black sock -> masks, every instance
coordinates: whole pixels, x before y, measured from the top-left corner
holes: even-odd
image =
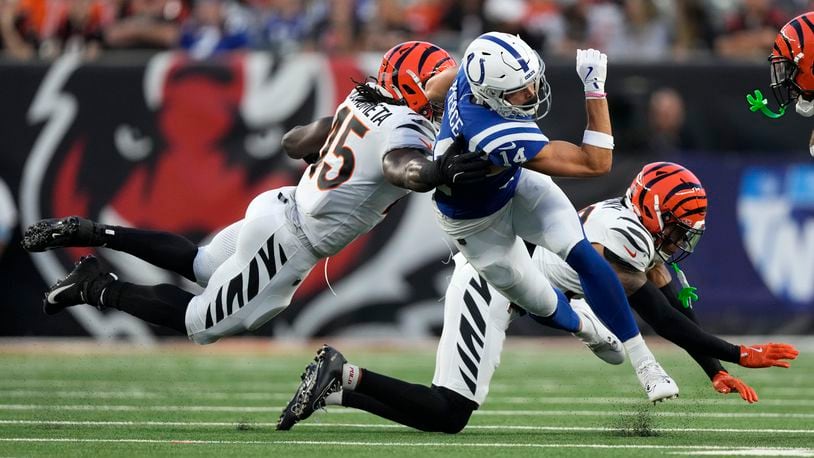
[[[105,229],[114,231],[113,235],[105,234],[105,247],[133,255],[158,267],[175,272],[195,282],[193,263],[199,247],[183,236],[167,232],[146,230],[116,226],[105,226]]]
[[[372,397],[355,391],[342,390],[342,406],[349,407],[365,411],[400,424],[423,430],[420,426],[420,419],[415,418],[412,414],[395,409],[377,400]]]
[[[102,305],[123,311],[145,321],[172,329],[186,335],[185,317],[188,303],[195,295],[171,284],[162,284],[151,286],[138,285],[114,280],[102,293],[101,298]]]
[[[442,387],[430,387],[410,383],[373,372],[363,368],[362,376],[355,391],[368,396],[391,410],[382,411],[384,417],[423,431],[456,433],[465,427],[473,411],[478,408],[477,404],[452,391]],[[380,415],[372,410],[380,407],[375,404],[369,404],[361,409]]]

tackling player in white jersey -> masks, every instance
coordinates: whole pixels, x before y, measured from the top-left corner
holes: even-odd
[[[793,346],[781,343],[771,343],[760,345],[734,345],[704,331],[700,326],[692,308],[692,301],[698,297],[688,285],[678,293],[671,283],[672,277],[667,265],[672,264],[682,283],[686,282],[677,264],[694,250],[704,231],[707,211],[707,196],[697,177],[687,169],[675,163],[659,162],[645,165],[630,185],[625,196],[596,203],[579,212],[586,236],[593,246],[613,267],[623,286],[631,306],[657,333],[683,348],[692,356],[710,378],[715,389],[721,393],[738,392],[746,402],[758,402],[757,393],[743,381],[729,374],[721,364],[722,360],[752,368],[777,366],[789,368],[789,363],[780,359],[795,359],[798,353]],[[583,292],[576,272],[555,254],[538,246],[532,255],[536,265],[555,285],[571,297],[582,298]],[[574,308],[587,307],[579,304],[572,300]]]
[[[632,307],[660,334],[687,350],[710,376],[714,388],[721,393],[738,392],[746,402],[757,402],[757,394],[750,386],[727,372],[720,364],[721,359],[752,368],[790,366],[784,359],[795,359],[798,353],[792,345],[775,343],[753,346],[736,346],[707,333],[698,326],[692,309],[684,306],[669,283],[670,275],[664,266],[664,262],[679,260],[693,251],[704,230],[707,199],[698,179],[687,169],[672,163],[647,164],[633,181],[625,197],[606,200],[587,207],[580,213],[587,239],[611,264],[624,286]],[[360,409],[408,426],[427,431],[457,433],[465,427],[472,413],[485,402],[492,376],[499,363],[507,327],[518,309],[483,279],[462,254],[454,255],[455,267],[445,298],[444,326],[437,350],[435,373],[431,388],[391,378],[347,362],[342,354],[330,347],[323,347],[314,362],[307,367],[300,388],[278,421],[278,429],[288,429],[324,405],[338,405]],[[553,284],[571,296],[582,296],[582,286],[576,272],[557,255],[541,247],[536,247],[533,258],[536,266]],[[582,299],[572,300],[575,311],[588,307]]]
[[[337,109],[334,117],[323,119],[287,133],[282,146],[290,156],[312,162],[297,185],[270,190],[256,197],[246,209],[245,218],[220,231],[208,245],[199,247],[177,234],[104,225],[79,217],[42,220],[26,229],[22,246],[33,252],[68,246],[100,246],[123,251],[177,273],[206,287],[198,296],[173,285],[142,286],[120,281],[91,256],[82,258],[71,273],[45,292],[44,312],[52,315],[78,303],[121,310],[144,320],[180,331],[202,345],[243,331],[256,329],[287,307],[298,286],[320,259],[335,253],[380,222],[390,207],[412,190],[426,192],[438,185],[477,179],[485,175],[488,165],[473,154],[447,154],[433,161],[431,149],[435,139],[434,122],[441,112],[428,95],[433,84],[441,84],[439,101],[450,83],[443,71],[456,68],[453,58],[444,50],[428,42],[406,42],[385,53],[375,82],[359,84]]]

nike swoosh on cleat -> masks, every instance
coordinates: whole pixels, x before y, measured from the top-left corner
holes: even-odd
[[[637,257],[637,255],[638,253],[629,249],[628,247],[623,245],[624,248],[631,257],[633,258]]]
[[[758,353],[762,352],[762,348],[759,348],[751,347],[749,348],[755,352],[759,352]]]
[[[72,282],[71,284],[59,287],[48,293],[47,299],[50,304],[56,304],[56,296],[63,291],[67,289],[72,287],[74,285]]]

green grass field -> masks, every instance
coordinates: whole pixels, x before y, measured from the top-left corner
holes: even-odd
[[[454,436],[417,432],[351,409],[329,408],[286,433],[273,430],[280,411],[295,390],[301,371],[318,345],[274,347],[262,341],[223,342],[207,347],[172,345],[151,349],[91,344],[0,343],[0,456],[306,456],[468,456],[595,456],[722,455],[814,456],[814,360],[806,347],[791,369],[730,369],[753,386],[761,397],[758,404],[748,405],[735,395],[715,394],[705,376],[689,357],[670,346],[654,345],[655,352],[681,388],[681,398],[653,406],[647,403],[630,366],[606,366],[575,341],[556,340],[511,342],[504,353],[488,399],[463,432]],[[357,344],[336,345],[351,361],[374,370],[421,383],[431,382],[435,348],[427,343],[412,348]]]

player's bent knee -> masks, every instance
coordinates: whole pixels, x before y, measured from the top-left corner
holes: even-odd
[[[456,434],[463,430],[467,425],[473,411],[465,408],[459,408],[454,410],[457,410],[450,413],[445,422],[441,431],[446,434]]]
[[[465,428],[473,412],[478,408],[478,404],[453,391],[443,387],[432,386],[436,390],[447,400],[447,411],[445,415],[440,415],[437,431],[449,434],[457,434]]]
[[[483,277],[496,288],[502,290],[508,289],[514,286],[522,280],[522,273],[510,265],[499,264],[495,263],[484,267],[479,271]]]

